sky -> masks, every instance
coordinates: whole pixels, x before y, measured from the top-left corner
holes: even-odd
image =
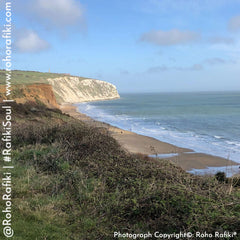
[[[67,73],[74,75],[98,79],[110,82],[116,85],[120,93],[127,92],[174,92],[197,91],[225,91],[240,90],[240,0],[89,0],[23,0],[19,1],[12,1],[13,9],[13,68],[21,70],[31,70],[44,72]]]

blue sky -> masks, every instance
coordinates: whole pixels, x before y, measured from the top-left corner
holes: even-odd
[[[240,0],[104,0],[25,0],[20,3],[13,2],[14,8],[14,69],[33,70],[46,72],[69,73],[73,75],[95,78],[107,81],[116,85],[120,92],[150,92],[240,90]]]

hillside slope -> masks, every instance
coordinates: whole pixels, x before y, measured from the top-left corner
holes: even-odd
[[[12,124],[14,134],[12,140],[13,145],[12,158],[14,182],[13,195],[13,219],[14,239],[21,240],[45,239],[54,240],[96,240],[128,239],[123,237],[113,237],[114,232],[127,233],[151,233],[160,232],[168,234],[191,232],[211,233],[229,231],[240,232],[240,221],[239,186],[235,180],[220,183],[213,177],[201,177],[192,175],[173,165],[168,160],[160,159],[153,159],[139,155],[127,154],[111,136],[100,128],[95,128],[61,113],[58,109],[49,109],[35,103],[19,104],[13,103],[12,107],[14,120]],[[4,121],[4,110],[0,105],[0,121]],[[0,161],[0,174],[3,175],[3,161]],[[220,238],[223,239],[239,239],[239,234],[231,238]],[[0,200],[0,208],[5,209],[4,202]],[[193,237],[188,239],[210,239],[210,238]],[[152,236],[146,239],[164,239]],[[167,239],[187,239],[186,238],[172,238]],[[5,213],[1,212],[1,220]],[[135,237],[130,239],[144,239]]]

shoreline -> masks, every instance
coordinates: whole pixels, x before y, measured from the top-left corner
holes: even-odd
[[[194,169],[206,169],[209,167],[228,167],[235,166],[239,165],[239,163],[220,157],[202,153],[198,153],[190,149],[186,148],[182,148],[156,139],[151,137],[142,135],[129,131],[118,128],[107,123],[98,121],[93,119],[85,114],[81,113],[77,111],[77,107],[70,103],[62,103],[60,106],[61,111],[94,127],[101,128],[106,131],[121,145],[123,149],[130,153],[139,153],[145,155],[152,155],[157,156],[158,154],[164,156],[160,158],[166,159],[170,161],[176,165],[181,167],[184,171],[190,171]]]

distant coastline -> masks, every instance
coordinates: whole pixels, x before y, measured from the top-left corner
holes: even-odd
[[[207,152],[195,148],[196,144],[188,144],[196,140],[201,139],[198,135],[190,136],[196,134],[184,127],[192,124],[191,120],[192,118],[191,111],[200,111],[197,121],[203,121],[201,131],[208,133],[207,122],[203,119],[204,114],[216,111],[217,114],[221,113],[223,106],[225,106],[225,110],[234,115],[226,115],[223,122],[228,128],[232,126],[231,132],[237,132],[237,128],[234,128],[233,122],[227,122],[228,120],[238,122],[239,114],[238,101],[229,102],[229,98],[224,98],[224,94],[231,96],[235,95],[240,98],[239,91],[235,91],[221,92],[221,98],[218,97],[219,92],[181,93],[161,93],[161,99],[155,98],[159,93],[145,93],[138,97],[138,93],[132,94],[132,99],[126,99],[126,95],[122,94],[121,99],[116,87],[113,84],[98,80],[62,74],[45,73],[13,70],[13,97],[17,103],[35,102],[39,104],[43,104],[50,108],[58,108],[59,106],[68,108],[70,104],[82,102],[90,111],[80,111],[95,119],[94,115],[96,112],[93,106],[100,106],[100,110],[110,110],[110,116],[104,112],[100,112],[99,122],[92,120],[87,122],[103,125],[103,127],[108,129],[109,124],[117,127],[111,127],[111,135],[128,151],[134,153],[139,153],[147,155],[155,155],[166,158],[180,166],[185,170],[189,171],[197,169],[206,169],[206,167],[221,167],[231,165],[238,166],[235,162],[237,155],[229,161],[227,156],[219,155],[211,149]],[[222,142],[227,144],[236,151],[240,143],[238,140],[231,140],[231,136],[222,136],[223,126],[216,126],[221,132],[212,132],[212,139],[207,139],[207,142],[201,142],[199,146],[203,143],[206,145],[214,143],[218,144]],[[189,138],[187,145],[186,138],[182,138],[182,133],[176,135],[170,128],[175,127],[181,130]],[[158,114],[166,111],[167,118],[159,120]],[[4,88],[0,86],[0,99],[4,99]],[[5,72],[0,70],[0,82],[4,81]],[[199,95],[206,97],[206,102],[198,102]],[[211,123],[214,128],[217,121],[213,118]],[[208,98],[210,93],[213,107],[212,108]],[[195,130],[198,126],[193,125],[191,129]],[[160,107],[159,112],[156,112],[156,106]],[[139,112],[144,113],[139,119]],[[132,118],[131,113],[137,114]],[[179,109],[174,103],[180,106]],[[178,114],[177,118],[173,114]],[[214,102],[217,97],[218,101]],[[110,100],[120,99],[116,101]],[[114,112],[111,116],[111,111]]]

